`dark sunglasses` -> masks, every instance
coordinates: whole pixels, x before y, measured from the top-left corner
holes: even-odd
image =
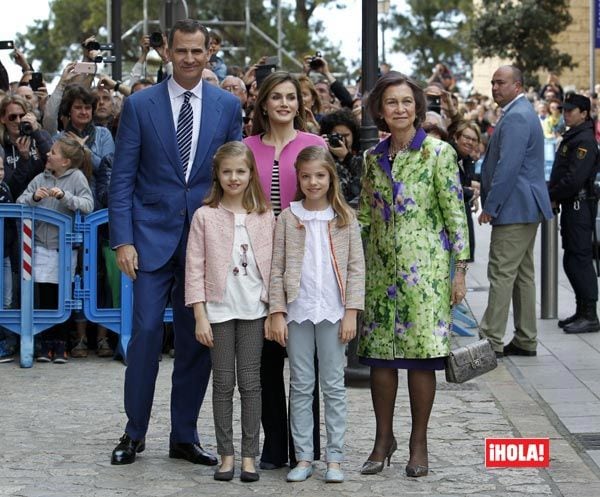
[[[13,122],[14,121],[18,118],[22,118],[26,115],[24,114],[9,114],[7,117],[9,121]]]

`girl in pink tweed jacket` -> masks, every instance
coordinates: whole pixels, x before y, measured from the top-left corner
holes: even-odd
[[[242,410],[241,480],[246,482],[257,481],[259,476],[255,469],[255,458],[259,451],[259,439],[261,412],[260,362],[264,334],[268,334],[268,290],[273,242],[274,216],[261,189],[253,155],[242,142],[229,142],[219,148],[213,160],[213,178],[211,190],[202,207],[195,212],[190,229],[186,257],[185,301],[187,306],[193,306],[196,323],[195,334],[198,341],[210,348],[213,371],[213,410],[218,453],[221,457],[221,465],[214,475],[215,480],[223,481],[232,480],[234,473],[234,449],[232,435],[232,409],[236,370]]]
[[[341,192],[335,164],[329,152],[319,146],[310,146],[301,151],[296,160],[297,187],[296,198],[279,216],[276,226],[270,288],[271,338],[287,348],[290,371],[290,424],[298,465],[287,474],[287,480],[293,482],[303,481],[312,475],[314,458],[312,405],[315,381],[314,356],[316,351],[319,363],[319,379],[324,398],[327,435],[327,461],[326,482],[341,482],[345,479],[340,467],[344,457],[344,437],[346,426],[346,399],[344,381],[345,345],[356,335],[357,313],[364,307],[364,259],[359,227],[354,213],[345,201]]]

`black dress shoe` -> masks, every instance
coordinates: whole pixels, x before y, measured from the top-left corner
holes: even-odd
[[[511,355],[524,356],[536,356],[538,352],[534,351],[529,351],[516,346],[511,342],[505,346],[503,351],[505,356]]]
[[[143,452],[145,448],[145,440],[144,438],[138,441],[131,439],[128,434],[124,434],[121,438],[119,443],[112,452],[111,464],[118,465],[130,464],[134,462],[137,454]]]
[[[240,480],[243,482],[254,482],[259,481],[260,477],[260,475],[256,472],[242,471],[240,476]]]
[[[170,442],[169,458],[185,459],[195,464],[200,464],[210,466],[214,466],[218,464],[217,458],[212,454],[202,448],[199,443],[178,443]]]

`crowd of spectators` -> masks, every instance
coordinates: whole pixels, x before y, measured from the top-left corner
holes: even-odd
[[[51,94],[47,91],[49,81],[37,84],[33,68],[18,47],[13,54],[14,63],[22,69],[21,80],[8,82],[6,68],[0,68],[0,202],[15,202],[35,176],[43,172],[52,143],[62,136],[78,140],[91,151],[93,172],[90,184],[96,210],[107,207],[107,191],[122,100],[170,76],[172,70],[166,49],[167,37],[154,34],[141,37],[139,58],[123,82],[107,74],[82,72],[78,63],[70,62],[66,64]],[[295,75],[299,79],[306,116],[305,131],[323,136],[336,164],[346,200],[355,208],[359,197],[363,155],[359,134],[363,95],[359,85],[346,85],[332,73],[326,57],[319,53],[304,56],[301,71]],[[423,85],[428,105],[427,118],[422,127],[429,133],[452,144],[457,153],[467,212],[478,211],[479,188],[477,166],[501,113],[490,97],[474,92],[465,97],[458,92],[456,79],[446,66],[441,63],[436,65],[431,78]],[[203,73],[203,80],[235,95],[241,101],[244,136],[252,135],[253,123],[258,111],[256,102],[261,76],[274,60],[265,56],[247,67],[240,67],[229,61],[223,48],[227,46],[220,33],[213,31],[210,36],[210,61]],[[545,85],[537,91],[532,87],[526,94],[538,113],[546,139],[559,140],[565,126],[560,109],[562,98],[576,88],[562,87],[557,76],[551,73]],[[103,356],[112,356],[116,340],[101,327],[92,326],[80,316],[75,316],[69,349],[74,357],[85,357],[88,352],[88,335],[98,340],[89,346]],[[18,266],[17,233],[14,224],[4,223],[4,308],[19,306],[17,270]],[[102,239],[101,301],[106,306],[118,305],[118,274],[107,240]],[[14,335],[4,329],[4,337],[0,337],[0,361],[8,360],[16,353],[17,341]],[[82,62],[94,63],[102,55],[93,36],[82,42]],[[147,57],[153,49],[161,62],[157,70],[152,69]],[[598,100],[596,93],[587,93],[592,103],[592,115],[596,117]],[[381,68],[382,74],[390,70],[386,63]],[[596,126],[596,137],[600,138],[600,127]],[[474,242],[471,222],[470,236]]]

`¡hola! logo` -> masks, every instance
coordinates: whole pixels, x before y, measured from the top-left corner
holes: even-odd
[[[512,468],[519,467],[548,467],[550,458],[550,447],[549,438],[485,438],[485,468],[491,468],[508,467]]]

